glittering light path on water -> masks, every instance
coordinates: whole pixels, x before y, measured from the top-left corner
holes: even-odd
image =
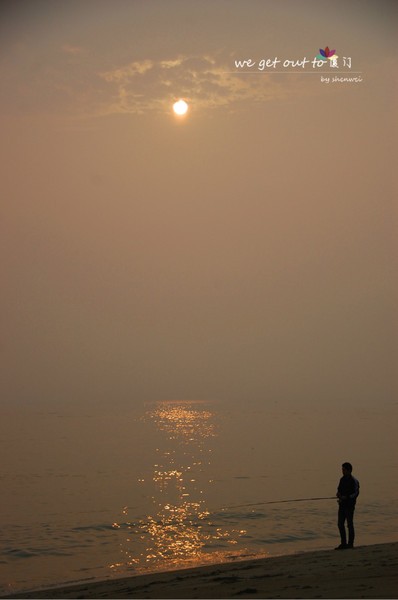
[[[217,435],[214,414],[199,404],[180,402],[164,402],[157,405],[144,415],[144,419],[153,423],[159,432],[163,432],[163,448],[156,448],[156,457],[151,480],[140,479],[139,484],[143,486],[149,504],[153,505],[153,512],[140,519],[125,523],[123,527],[128,529],[128,535],[121,544],[123,560],[110,566],[113,571],[133,565],[137,571],[160,568],[173,568],[177,566],[201,564],[214,560],[216,554],[219,561],[231,559],[232,555],[230,547],[237,544],[237,538],[247,532],[243,530],[227,530],[214,524],[211,519],[211,512],[206,508],[205,485],[210,482],[206,476],[206,468],[210,463],[211,448],[207,442]],[[128,517],[129,510],[126,506],[122,513]],[[120,528],[121,524],[115,523],[114,528]],[[215,550],[219,547],[227,549]]]

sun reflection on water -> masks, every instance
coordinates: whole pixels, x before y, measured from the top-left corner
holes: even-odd
[[[232,547],[237,544],[237,538],[246,531],[227,531],[213,523],[205,498],[206,486],[212,485],[207,471],[210,464],[211,441],[217,434],[215,414],[199,403],[185,402],[165,402],[158,404],[146,412],[143,419],[154,424],[157,430],[162,433],[160,447],[155,449],[156,459],[150,481],[144,477],[137,482],[145,488],[148,505],[153,507],[151,513],[133,522],[128,522],[121,528],[129,532],[121,545],[123,560],[110,566],[114,571],[126,567],[134,567],[136,571],[166,569],[226,560],[233,557]],[[128,516],[129,508],[124,506],[121,514]],[[115,522],[112,527],[120,529],[121,525]]]

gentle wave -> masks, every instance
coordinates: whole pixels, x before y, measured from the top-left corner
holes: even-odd
[[[39,548],[28,548],[23,549],[15,548],[5,548],[3,551],[4,555],[8,556],[9,558],[20,559],[25,559],[34,557],[39,556],[72,556],[73,552],[68,552],[58,549],[41,547]]]
[[[76,532],[87,531],[92,531],[96,532],[99,531],[114,530],[114,526],[111,524],[101,524],[97,525],[88,525],[74,527],[70,530]]]

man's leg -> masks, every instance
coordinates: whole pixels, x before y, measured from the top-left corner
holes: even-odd
[[[346,513],[347,520],[348,534],[349,532],[348,539],[348,546],[353,548],[355,536],[355,531],[353,522],[355,506],[351,506],[353,507],[348,507]]]
[[[346,536],[345,524],[346,516],[346,512],[344,506],[340,504],[339,506],[338,515],[338,528],[340,533],[341,541],[341,546],[345,547],[347,543]]]

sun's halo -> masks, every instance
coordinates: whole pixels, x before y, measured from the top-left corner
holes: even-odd
[[[188,104],[182,99],[177,100],[173,105],[173,110],[176,115],[182,116],[186,114],[188,110]]]

